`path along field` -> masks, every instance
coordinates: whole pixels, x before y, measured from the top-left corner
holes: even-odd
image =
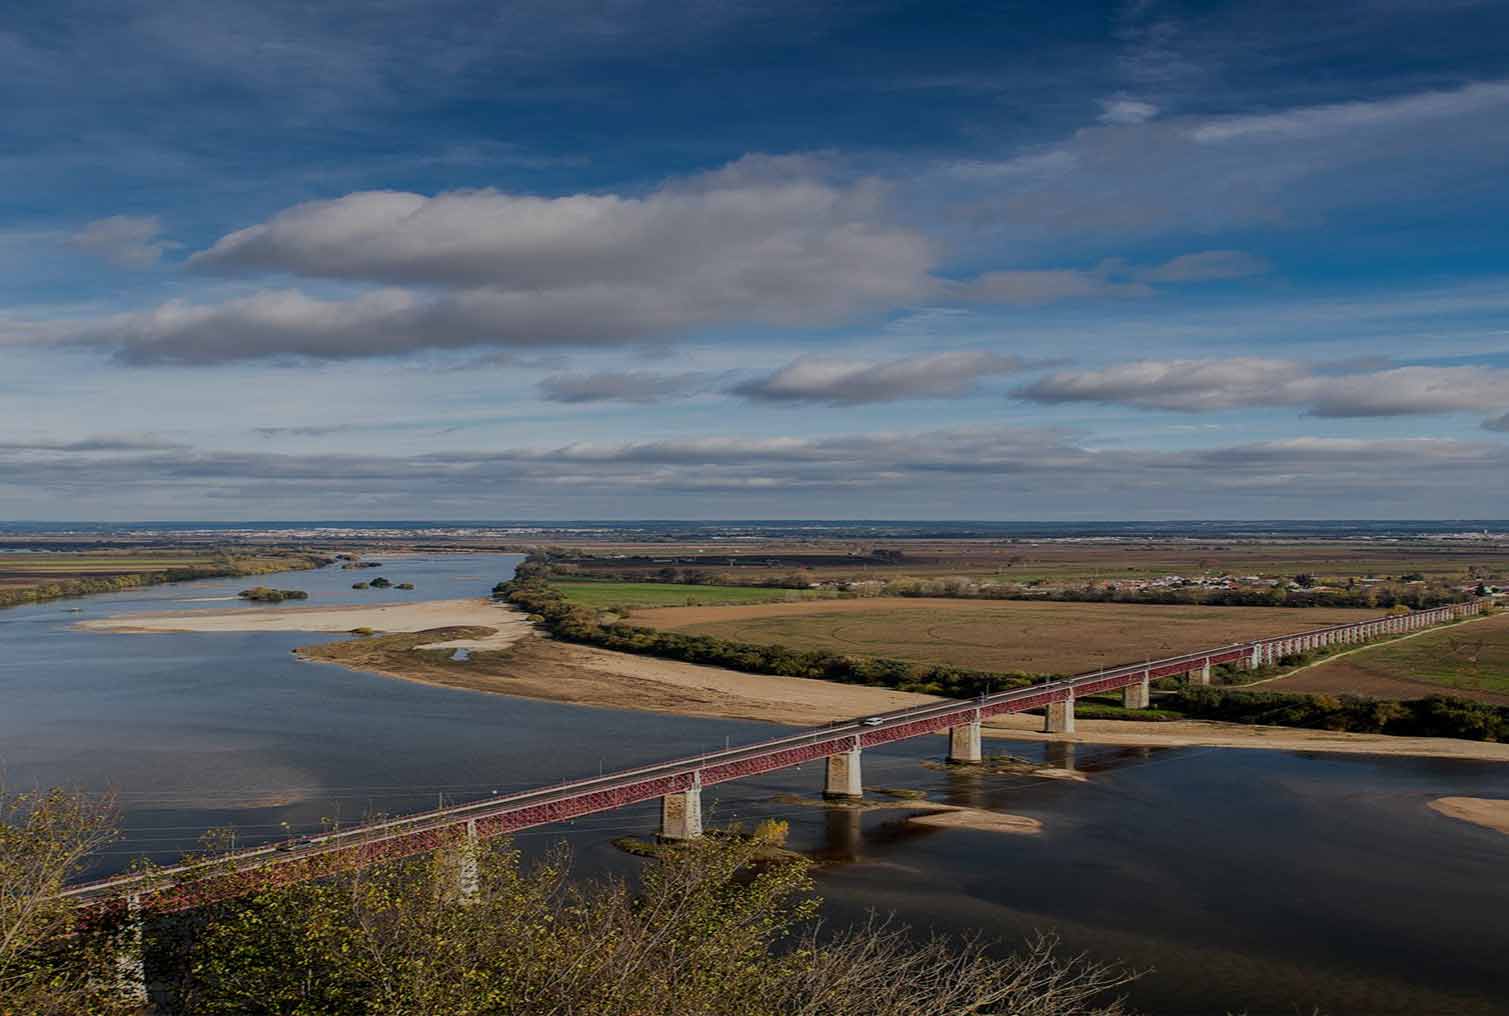
[[[941,663],[978,670],[1070,673],[1318,627],[1378,615],[1378,611],[1321,608],[1303,609],[936,599],[875,598],[727,607],[685,607],[634,611],[628,623],[759,644],[779,644],[795,649],[821,649],[845,654],[897,658],[920,663]]]
[[[1426,632],[1416,636],[1368,648],[1298,671],[1294,675],[1263,683],[1258,690],[1366,695],[1383,698],[1408,699],[1446,693],[1498,704],[1509,704],[1509,611],[1488,618]]]

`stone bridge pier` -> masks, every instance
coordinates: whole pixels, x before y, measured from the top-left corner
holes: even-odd
[[[1150,674],[1145,670],[1139,680],[1123,688],[1124,701],[1123,702],[1124,708],[1131,709],[1146,709],[1150,704]]]

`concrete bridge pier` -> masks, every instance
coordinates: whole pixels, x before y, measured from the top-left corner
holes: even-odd
[[[1185,678],[1187,683],[1202,685],[1209,685],[1211,681],[1211,661],[1207,658],[1198,666],[1193,668],[1186,673]]]
[[[660,835],[661,840],[682,841],[698,839],[703,832],[700,780],[696,780],[693,786],[684,791],[667,795],[662,798],[661,828]]]
[[[144,932],[141,899],[137,893],[127,897],[126,919],[121,929],[116,947],[115,964],[116,990],[120,999],[127,1004],[135,1006],[142,1012],[149,1011],[150,1001],[146,976],[143,936]]]
[[[1073,733],[1075,729],[1074,720],[1074,700],[1072,689],[1067,698],[1060,701],[1049,702],[1045,710],[1045,720],[1044,733]]]
[[[856,799],[863,797],[861,762],[861,751],[857,746],[851,750],[827,757],[824,797],[831,799]]]
[[[982,759],[981,721],[977,719],[972,722],[949,728],[949,751],[947,761],[951,763],[980,763]]]
[[[1148,708],[1150,701],[1150,676],[1145,670],[1140,680],[1123,688],[1124,697],[1123,708],[1132,709],[1143,709]]]
[[[459,845],[457,863],[457,889],[459,901],[464,905],[469,905],[477,900],[479,893],[479,839],[475,819],[466,823],[464,838]]]

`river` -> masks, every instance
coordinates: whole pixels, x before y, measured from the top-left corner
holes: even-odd
[[[1085,783],[936,769],[922,764],[942,753],[941,737],[866,752],[866,784],[925,790],[935,800],[1028,815],[1044,823],[1038,837],[908,825],[903,811],[839,812],[777,803],[777,794],[820,790],[818,765],[718,787],[706,794],[710,822],[778,815],[792,821],[791,845],[829,858],[817,877],[831,920],[849,920],[874,906],[916,926],[1017,940],[1037,929],[1057,931],[1070,948],[1154,970],[1131,988],[1132,1003],[1150,1013],[1394,1014],[1509,1013],[1503,961],[1509,905],[1509,837],[1435,815],[1424,804],[1439,795],[1509,797],[1509,767],[1479,762],[1212,749],[1136,750],[991,741],[988,748],[1080,769]],[[63,783],[116,792],[122,808],[124,837],[101,856],[98,871],[112,870],[143,854],[169,860],[213,826],[234,826],[245,845],[378,812],[399,813],[771,736],[770,725],[575,707],[430,687],[298,661],[289,650],[330,636],[303,634],[111,634],[75,630],[74,621],[129,612],[225,608],[251,579],[211,580],[0,611],[0,763],[10,789]],[[378,571],[321,570],[257,578],[256,583],[308,590],[309,606],[478,596],[510,573],[517,556],[469,554],[393,557]],[[610,846],[614,835],[654,831],[655,808],[646,805],[520,836],[526,850],[567,837],[583,872],[631,869],[637,862]],[[417,585],[413,592],[350,589],[375,574]]]

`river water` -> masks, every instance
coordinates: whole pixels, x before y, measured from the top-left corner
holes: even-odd
[[[778,795],[820,791],[820,765],[712,788],[705,796],[711,822],[780,816],[792,822],[791,846],[828,857],[817,878],[831,920],[846,922],[875,907],[923,929],[983,931],[1010,943],[1038,930],[1055,930],[1069,947],[1152,970],[1129,991],[1134,1004],[1149,1013],[1399,1014],[1508,1013],[1509,837],[1435,815],[1424,804],[1443,795],[1509,797],[1509,768],[1489,763],[1210,749],[1137,750],[992,741],[989,748],[1084,771],[1085,783],[943,770],[924,765],[943,751],[940,737],[865,752],[866,785],[922,789],[934,800],[1028,815],[1044,823],[1038,837],[906,824],[906,811],[842,812],[780,803]],[[424,686],[296,660],[289,650],[328,637],[305,633],[129,635],[76,631],[77,620],[129,612],[226,608],[247,579],[205,581],[0,611],[0,765],[10,788],[66,783],[118,794],[124,837],[101,856],[98,871],[115,870],[142,853],[169,860],[211,826],[234,826],[246,845],[379,812],[400,813],[772,736],[770,725],[556,705]],[[259,583],[309,591],[308,606],[478,596],[511,572],[516,556],[470,554],[394,557],[379,571],[320,570],[259,578]],[[644,805],[520,836],[527,850],[567,837],[583,872],[629,870],[637,863],[611,846],[613,836],[654,831],[656,808]],[[376,574],[417,585],[413,592],[349,589]]]

